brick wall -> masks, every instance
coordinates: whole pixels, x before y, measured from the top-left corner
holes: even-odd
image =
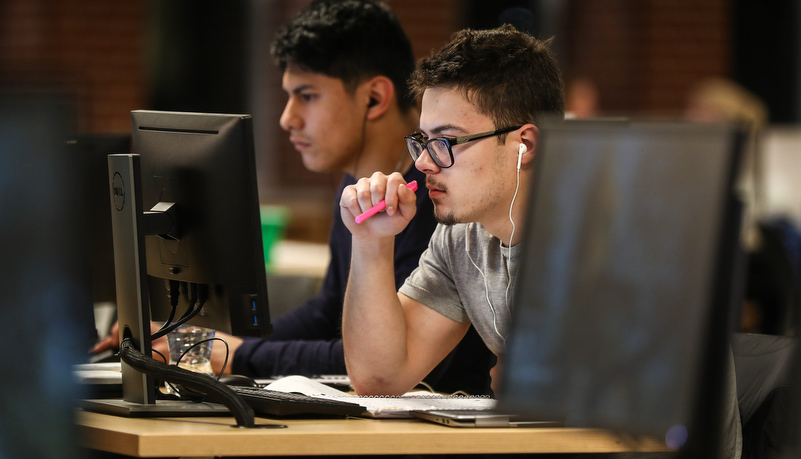
[[[602,109],[613,113],[673,115],[679,113],[685,104],[687,92],[692,84],[704,78],[714,76],[728,76],[730,71],[730,42],[729,3],[725,0],[606,0],[602,2],[590,0],[570,0],[563,11],[561,36],[556,36],[562,64],[568,75],[586,76],[595,81],[600,91]]]
[[[564,2],[562,31],[557,34],[557,46],[563,66],[571,74],[585,74],[595,79],[601,88],[604,105],[614,111],[674,111],[679,109],[688,86],[702,77],[728,75],[730,63],[729,3],[724,0],[604,0],[570,0]],[[58,81],[75,93],[80,103],[80,126],[87,131],[124,131],[128,129],[127,110],[146,106],[148,100],[146,82],[146,35],[148,16],[147,1],[111,2],[100,0],[7,0],[1,5],[0,56],[4,73],[14,73],[24,81],[39,80]],[[462,26],[458,0],[389,0],[412,39],[416,56],[421,57],[443,44],[452,32]],[[276,25],[308,2],[303,0],[271,0],[271,18]],[[274,102],[283,100],[279,93]]]
[[[145,63],[143,31],[146,25],[147,1],[113,2],[98,0],[6,0],[0,4],[0,67],[9,84],[31,88],[54,87],[73,96],[78,105],[77,128],[89,132],[130,132],[128,111],[145,105]]]
[[[602,110],[612,113],[644,113],[677,114],[682,108],[689,85],[706,76],[728,76],[730,63],[729,1],[719,0],[561,0],[558,9],[543,20],[556,31],[555,49],[567,75],[586,75],[595,81],[600,90]],[[0,76],[27,85],[44,82],[70,91],[78,102],[78,129],[89,132],[129,132],[129,110],[148,107],[147,52],[150,1],[115,2],[106,0],[6,0],[0,4]],[[330,214],[330,199],[340,177],[306,172],[277,123],[286,97],[280,89],[280,75],[266,58],[267,46],[275,29],[309,0],[253,0],[258,17],[255,38],[261,43],[251,85],[250,110],[259,126],[255,135],[259,154],[260,182],[264,200],[296,199],[302,215]],[[462,11],[468,0],[388,0],[412,40],[415,55],[422,57],[444,44],[454,31],[465,26]],[[325,240],[329,221],[310,220],[300,225],[311,229],[302,237]]]

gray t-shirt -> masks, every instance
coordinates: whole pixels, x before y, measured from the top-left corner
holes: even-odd
[[[478,223],[450,225],[438,225],[431,238],[428,248],[421,256],[419,265],[400,288],[400,292],[451,319],[460,322],[471,322],[490,350],[497,355],[502,353],[511,324],[510,309],[513,298],[515,276],[520,252],[520,244],[511,248],[503,246],[498,238],[492,236]]]

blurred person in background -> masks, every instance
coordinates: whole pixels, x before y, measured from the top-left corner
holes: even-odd
[[[720,78],[711,78],[697,83],[690,91],[685,113],[688,119],[700,122],[732,122],[742,124],[747,134],[742,177],[738,183],[745,206],[743,221],[743,246],[748,255],[747,279],[740,331],[754,333],[789,334],[794,327],[795,313],[801,305],[801,236],[795,223],[784,217],[765,218],[765,186],[763,170],[764,159],[761,147],[761,137],[768,124],[769,112],[765,103],[759,97],[735,82]]]

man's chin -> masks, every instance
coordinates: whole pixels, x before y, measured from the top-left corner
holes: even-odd
[[[435,209],[434,215],[435,219],[438,223],[443,225],[450,226],[454,225],[460,222],[453,213],[448,213],[446,214],[442,213],[438,213]]]
[[[312,172],[319,173],[326,173],[335,172],[329,164],[317,161],[316,162],[314,157],[309,157],[303,154],[301,157],[303,165],[308,170]]]

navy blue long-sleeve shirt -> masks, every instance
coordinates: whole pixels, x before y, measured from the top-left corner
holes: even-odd
[[[265,338],[246,338],[233,357],[231,372],[256,377],[297,374],[309,376],[323,374],[345,374],[345,366],[341,332],[341,319],[345,292],[350,268],[351,234],[340,218],[339,203],[343,188],[356,182],[352,176],[346,175],[341,182],[333,207],[334,216],[329,242],[331,256],[329,265],[319,293],[298,307],[273,321],[273,334]],[[424,380],[438,391],[451,392],[462,390],[474,394],[489,394],[489,370],[496,360],[472,327],[458,347]],[[425,190],[417,191],[417,213],[405,230],[395,237],[395,267],[396,289],[400,286],[417,265],[421,254],[427,248],[429,239],[437,224],[433,212],[433,206]],[[425,184],[425,176],[414,167],[403,176],[407,182],[417,180],[420,185]]]

